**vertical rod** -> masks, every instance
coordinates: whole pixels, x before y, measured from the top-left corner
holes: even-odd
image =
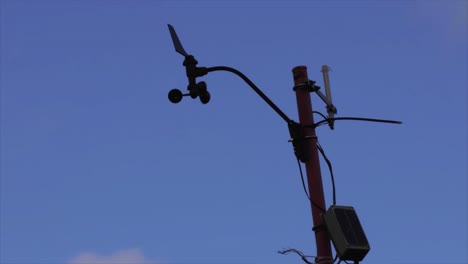
[[[330,84],[328,73],[329,72],[329,68],[327,65],[323,65],[322,68],[324,83],[326,93],[327,105],[326,109],[327,107],[328,118],[330,118],[329,123],[331,129],[334,129],[334,120],[333,120],[336,109],[336,107],[334,110],[334,107],[332,103],[332,98]]]
[[[317,263],[332,263],[333,261],[329,236],[323,224],[321,216],[324,213],[321,208],[326,209],[320,167],[317,145],[317,140],[315,130],[313,126],[314,122],[312,111],[312,106],[310,92],[307,88],[301,89],[302,88],[295,89],[300,125],[310,125],[304,128],[304,132],[306,139],[305,141],[308,157],[307,161],[305,162],[307,175],[308,187],[311,200],[317,205],[321,207],[320,209],[311,202],[312,215],[314,228],[317,251],[317,256],[321,258],[317,259]],[[292,69],[295,86],[309,82],[306,66],[298,66]]]
[[[323,65],[322,67],[322,71],[323,75],[325,89],[327,101],[327,105],[330,104],[332,104],[332,99],[330,87],[329,76],[328,77],[329,68],[327,65]]]

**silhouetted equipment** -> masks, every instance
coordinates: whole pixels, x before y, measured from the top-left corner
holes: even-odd
[[[353,207],[336,205],[334,176],[331,165],[317,139],[315,132],[316,127],[327,124],[333,130],[335,121],[340,120],[346,120],[402,124],[398,121],[357,117],[335,117],[337,110],[333,104],[328,73],[330,69],[326,64],[322,66],[325,94],[320,91],[320,87],[307,77],[307,67],[301,66],[293,68],[294,90],[296,94],[300,122],[293,121],[246,76],[236,69],[227,66],[197,67],[198,62],[193,56],[188,54],[183,47],[173,27],[168,24],[170,33],[176,52],[184,56],[183,66],[185,66],[188,83],[188,94],[176,89],[172,89],[167,96],[171,103],[179,103],[186,95],[194,99],[199,97],[202,104],[207,104],[211,97],[204,80],[197,83],[197,78],[216,71],[225,71],[235,74],[243,80],[287,123],[293,147],[299,166],[303,186],[312,206],[312,213],[317,249],[316,263],[328,263],[332,260],[330,238],[341,261],[351,260],[357,263],[363,259],[370,249],[368,241]],[[319,158],[317,150],[322,154],[329,168],[332,181],[333,199],[333,205],[325,213],[325,199],[323,193]],[[312,92],[317,94],[326,105],[327,115],[312,110],[310,94]],[[306,163],[307,179],[310,191],[307,191],[300,162]],[[279,253],[296,252],[306,263],[310,263],[302,252],[295,250],[286,250]],[[324,119],[314,123],[313,114],[319,115]],[[325,232],[324,226],[328,232]]]
[[[370,247],[361,224],[353,207],[349,206],[331,206],[323,216],[323,220],[340,260],[348,260],[356,262],[362,261],[369,251]]]
[[[187,75],[189,84],[187,86],[189,93],[183,95],[180,90],[174,89],[170,91],[168,96],[170,101],[173,103],[177,103],[181,101],[184,96],[189,96],[194,99],[199,96],[201,101],[204,104],[208,103],[210,99],[210,95],[207,90],[207,86],[205,82],[196,83],[196,78],[202,76],[206,75],[208,72],[205,67],[197,67],[198,62],[193,56],[188,54],[184,49],[177,35],[173,26],[168,24],[169,31],[176,51],[177,52],[185,57],[183,64],[186,68],[186,75]]]
[[[305,140],[307,140],[304,135],[304,126],[302,126],[298,123],[294,121],[292,121],[288,123],[289,132],[291,138],[288,142],[292,142],[294,153],[297,159],[304,163],[307,161],[308,157],[308,152],[305,144],[304,143]]]
[[[207,89],[207,86],[205,82],[196,83],[196,78],[203,76],[210,72],[221,71],[226,71],[237,75],[243,80],[285,121],[288,125],[292,120],[261,91],[249,78],[239,71],[233,68],[225,66],[205,67],[197,67],[198,62],[193,56],[188,54],[183,47],[175,31],[174,27],[169,24],[168,26],[170,33],[176,52],[184,56],[185,58],[183,64],[186,68],[186,73],[189,82],[188,87],[189,93],[185,94],[176,89],[170,90],[168,97],[171,102],[176,103],[180,102],[182,97],[189,96],[193,98],[200,97],[200,101],[204,104],[207,104],[210,100],[211,96]]]

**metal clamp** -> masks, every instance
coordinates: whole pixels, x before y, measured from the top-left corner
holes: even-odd
[[[308,81],[300,84],[293,87],[293,91],[296,91],[296,89],[306,90],[310,92],[317,92],[320,88],[320,86],[315,85],[316,82],[312,80],[310,80]]]

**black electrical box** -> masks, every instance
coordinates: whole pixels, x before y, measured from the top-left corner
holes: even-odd
[[[331,206],[323,216],[323,220],[337,253],[338,253],[340,260],[346,260],[359,261],[363,260],[366,255],[369,251],[370,247],[361,224],[353,207],[349,206]]]

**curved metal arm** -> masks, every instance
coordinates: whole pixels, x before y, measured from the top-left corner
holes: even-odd
[[[225,71],[230,72],[235,74],[245,81],[266,103],[285,121],[289,124],[289,123],[293,121],[277,106],[247,77],[244,74],[237,70],[233,68],[224,66],[215,66],[217,67],[212,67],[206,68],[207,73],[208,72],[221,71]]]

